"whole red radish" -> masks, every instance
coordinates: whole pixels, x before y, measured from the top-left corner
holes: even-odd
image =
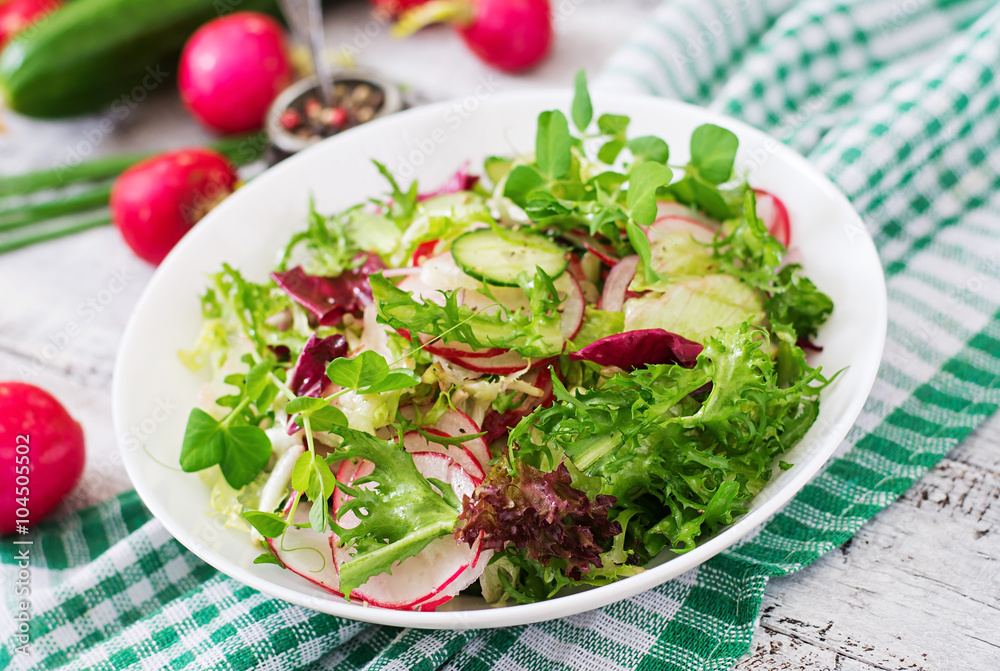
[[[51,512],[77,484],[83,471],[85,459],[84,438],[82,428],[53,396],[38,387],[18,382],[0,382],[0,490],[0,534],[11,533],[39,522]]]
[[[0,3],[0,50],[4,47],[7,42],[19,32],[40,21],[63,5],[62,0],[9,0]]]
[[[379,14],[386,16],[395,17],[414,7],[428,2],[428,0],[371,0],[371,3]]]
[[[293,70],[285,35],[281,25],[269,16],[253,12],[238,12],[209,22],[197,30],[184,47],[180,61],[178,86],[185,106],[205,126],[220,133],[231,134],[256,130],[264,125],[266,114],[273,100],[292,80]]]
[[[213,207],[235,190],[238,178],[234,168],[224,156],[214,151],[201,148],[190,148],[158,155],[131,167],[119,176],[112,187],[110,202],[113,219],[129,247],[141,258],[152,264],[159,264],[180,239]]]
[[[429,24],[446,21],[451,22],[471,50],[484,62],[506,72],[517,72],[538,64],[550,51],[553,40],[553,32],[549,0],[431,0],[403,13],[394,29],[394,35],[405,36]]]

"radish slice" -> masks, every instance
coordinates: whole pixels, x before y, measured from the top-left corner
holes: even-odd
[[[598,243],[583,242],[584,248],[605,263],[610,266],[616,265],[620,259],[607,247]]]
[[[791,238],[790,221],[787,209],[781,199],[767,191],[760,189],[754,189],[757,198],[756,202],[757,214],[768,230],[769,234],[773,236],[787,248],[790,244]]]
[[[532,367],[531,361],[514,352],[507,352],[500,355],[486,358],[450,357],[448,361],[472,371],[487,374],[506,375]]]
[[[472,478],[481,481],[485,478],[485,473],[482,465],[476,455],[463,445],[442,445],[429,440],[416,431],[410,431],[403,436],[403,446],[407,451],[415,454],[424,453],[439,453],[448,456]],[[426,433],[447,437],[454,437],[436,428],[427,428]]]
[[[355,460],[347,459],[342,462],[335,476],[337,481],[348,485],[355,479],[358,468],[358,464]],[[336,518],[336,512],[340,507],[347,495],[338,487],[334,491],[332,498],[332,509],[335,520]]]
[[[657,219],[668,217],[680,218],[702,224],[714,229],[719,223],[700,212],[676,202],[660,202],[658,205]]]
[[[561,315],[561,327],[563,338],[568,341],[578,334],[584,321],[586,302],[579,281],[570,274],[566,273],[554,283],[561,295],[565,289],[565,297],[559,307]]]
[[[444,597],[425,602],[419,606],[419,610],[423,612],[430,612],[435,610],[438,606],[443,604],[451,600],[451,596]]]
[[[548,405],[554,396],[554,391],[552,383],[552,369],[548,367],[532,370],[528,375],[524,376],[522,380],[532,385],[541,390],[542,395],[537,397],[531,397],[509,412],[515,416],[524,417],[531,413],[536,407]],[[519,398],[514,399],[519,402],[523,397],[523,395]]]
[[[461,341],[450,341],[445,345],[441,339],[418,333],[421,344],[427,352],[447,358],[485,358],[498,356],[508,351],[502,348],[475,349]]]
[[[363,331],[360,340],[360,350],[351,355],[356,356],[360,351],[370,350],[379,354],[388,361],[393,361],[394,357],[388,346],[388,340],[389,328],[377,321],[378,312],[376,304],[372,303],[364,308],[362,321]]]
[[[797,264],[802,264],[804,259],[801,250],[798,246],[788,248],[788,251],[782,259],[778,269],[779,271],[788,265]]]
[[[300,528],[289,526],[285,531],[283,539],[266,539],[269,547],[287,569],[316,585],[338,596],[343,596],[339,591],[339,575],[330,544],[334,534],[331,529],[325,534],[319,534],[309,528]],[[294,522],[308,524],[311,503],[301,499],[296,509]],[[294,491],[284,509],[285,515],[289,514],[294,495]]]
[[[423,242],[414,251],[411,262],[413,266],[420,266],[427,259],[434,256],[439,240],[436,239]]]
[[[639,258],[636,254],[624,258],[611,269],[606,280],[601,301],[601,310],[615,312],[622,312],[628,288],[635,275]]]
[[[510,311],[530,311],[530,301],[522,289],[514,287],[490,287],[491,297],[477,291],[482,285],[479,281],[467,275],[456,265],[451,253],[447,252],[426,260],[421,269],[421,274],[407,276],[398,286],[421,300],[443,305],[445,301],[441,291],[464,289],[461,299],[463,304],[474,310],[489,314],[499,311],[498,303]],[[514,372],[527,366],[526,360],[501,348],[490,348],[475,350],[463,343],[426,341],[422,336],[421,341],[429,352],[447,358],[474,371],[504,374],[500,371]],[[554,280],[554,285],[563,301],[560,306],[562,337],[568,340],[575,336],[582,326],[586,303],[580,283],[567,271]],[[468,359],[498,359],[498,362],[480,362],[477,367],[467,366],[462,362]]]
[[[423,281],[421,274],[407,276],[397,285],[399,289],[409,292],[416,298],[424,302],[430,301],[439,305],[444,305],[445,299],[441,292],[442,287],[433,287]]]
[[[428,352],[446,357],[492,357],[503,353],[507,350],[499,348],[491,348],[476,350],[464,343],[456,341],[451,341],[446,344],[440,340],[421,334],[419,338],[421,343]],[[409,275],[397,287],[410,293],[416,298],[424,302],[431,302],[442,306],[446,302],[441,292],[448,289],[444,287],[434,287],[423,281],[422,276]]]
[[[582,247],[598,258],[607,265],[613,266],[620,260],[609,245],[602,243],[585,231],[577,229],[563,234],[566,239]]]
[[[716,229],[702,223],[688,219],[670,216],[657,219],[647,230],[647,237],[652,244],[665,237],[680,234],[687,234],[696,241],[703,244],[710,244],[715,240]]]
[[[571,274],[578,283],[586,281],[586,279],[579,257],[575,254],[570,254],[567,268],[567,272]]]
[[[473,477],[462,467],[447,455],[439,452],[429,452],[417,452],[412,455],[416,469],[427,478],[433,478],[450,484],[457,498],[461,501],[467,496],[471,496],[481,480]]]
[[[463,412],[456,410],[448,410],[433,427],[448,436],[476,435],[482,431],[479,425]],[[463,443],[463,447],[469,451],[477,460],[484,474],[492,458],[488,445],[482,437],[478,437]],[[470,474],[475,475],[471,470]]]
[[[392,572],[375,575],[353,591],[351,597],[373,606],[405,610],[419,609],[426,601],[429,607],[440,605],[474,582],[483,571],[492,551],[481,552],[481,543],[477,542],[471,547],[449,535],[434,540],[419,553],[393,566]],[[434,452],[422,452],[413,455],[415,467],[426,477],[434,478],[450,484],[460,499],[472,493],[476,486],[476,480],[447,455]],[[334,564],[338,567],[351,560],[351,553],[340,546],[334,533],[329,540]],[[338,517],[338,525],[350,529],[360,523],[352,511]],[[371,473],[374,468],[369,462],[362,462],[355,471],[351,482]]]
[[[569,271],[555,279],[553,283],[562,301],[559,307],[561,315],[561,331],[564,339],[571,339],[579,330],[583,322],[585,302],[580,284]],[[474,291],[466,291],[463,297],[463,303],[474,310],[480,310],[487,314],[495,312],[496,308],[490,309],[498,302],[509,311],[530,311],[529,297],[520,288],[491,287],[492,298]]]

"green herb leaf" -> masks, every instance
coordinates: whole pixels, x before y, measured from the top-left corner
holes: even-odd
[[[575,77],[575,93],[572,105],[571,115],[575,126],[582,133],[586,131],[592,120],[593,116],[593,109],[591,100],[588,89],[586,74],[584,70],[579,70]]]
[[[274,564],[284,568],[284,565],[276,555],[268,549],[268,550],[255,558],[253,562],[255,564]]]
[[[697,170],[698,174],[708,182],[712,184],[720,184],[726,181],[731,177],[736,153],[738,146],[738,140],[734,133],[728,130],[712,124],[706,124],[697,128],[692,135],[690,143],[691,163]]]
[[[669,149],[667,143],[660,138],[653,136],[643,136],[630,140],[626,145],[636,159],[650,161],[660,163],[666,163],[669,158]]]
[[[696,174],[688,175],[662,189],[663,195],[671,195],[678,201],[694,208],[702,210],[711,217],[719,221],[723,221],[732,217],[733,213],[718,187],[706,181]]]
[[[695,196],[695,201],[699,207],[711,217],[719,221],[724,221],[732,216],[732,211],[719,190],[716,186],[705,181],[699,177],[694,177],[692,185]]]
[[[298,425],[303,426],[302,417],[308,417],[311,430],[315,432],[329,432],[334,425],[341,426],[348,426],[348,420],[340,409],[330,404],[326,399],[309,397],[298,397],[287,403],[285,409],[289,416],[299,415],[295,420]]]
[[[336,485],[336,480],[331,468],[323,458],[310,452],[304,452],[296,461],[293,471],[291,481],[293,489],[303,492],[310,501],[317,502],[326,501],[332,494]]]
[[[265,360],[260,362],[251,368],[246,377],[246,393],[249,398],[255,401],[261,397],[268,383],[269,376],[274,366],[268,361]]]
[[[256,426],[232,426],[222,433],[225,447],[224,455],[219,464],[226,480],[234,489],[238,489],[252,482],[268,463],[272,450],[271,442],[264,430]]]
[[[329,503],[324,499],[323,501],[314,502],[311,507],[309,513],[310,528],[318,533],[325,533],[329,527],[330,522],[329,511]]]
[[[648,239],[643,231],[633,222],[629,221],[626,226],[626,231],[630,242],[641,260],[644,272],[645,281],[651,284],[663,278],[656,272],[652,265],[651,258],[651,249]]]
[[[265,538],[277,538],[281,536],[289,525],[289,523],[275,513],[252,510],[243,511],[242,517],[246,520]]]
[[[604,171],[592,178],[591,182],[605,192],[609,194],[616,191],[622,187],[624,183],[628,180],[628,176],[618,172],[612,171]]]
[[[529,194],[545,184],[545,178],[533,166],[519,165],[510,172],[505,183],[503,195],[522,207],[526,204]]]
[[[629,175],[629,185],[626,202],[633,221],[638,224],[649,225],[655,220],[657,210],[656,191],[659,187],[669,183],[672,178],[672,171],[664,165],[652,162],[642,162],[633,167]]]
[[[564,114],[559,111],[546,111],[539,115],[536,139],[536,164],[541,174],[551,179],[561,179],[568,174],[571,162],[571,137],[569,133],[568,122]]]
[[[360,393],[369,394],[381,393],[414,387],[421,383],[421,378],[414,371],[407,368],[390,369],[392,370],[381,381],[360,390]]]
[[[333,360],[327,367],[327,375],[332,383],[348,389],[359,389],[373,385],[385,379],[389,372],[389,366],[384,357],[371,350],[365,350],[353,358],[342,357]]]
[[[597,156],[598,160],[608,165],[613,164],[625,146],[625,142],[620,139],[613,139],[601,145]]]
[[[598,118],[598,128],[602,134],[623,138],[630,122],[630,118],[622,115],[604,114]]]
[[[180,457],[180,465],[185,472],[196,472],[217,464],[221,461],[225,452],[225,443],[223,437],[224,429],[217,420],[204,411],[195,407],[190,413],[183,440]]]

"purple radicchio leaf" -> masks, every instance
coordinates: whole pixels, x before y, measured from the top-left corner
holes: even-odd
[[[301,267],[296,267],[284,272],[273,272],[271,277],[291,298],[311,312],[317,317],[320,325],[333,326],[340,324],[345,314],[360,314],[364,308],[373,301],[369,279],[369,275],[385,269],[385,265],[377,255],[370,253],[364,253],[365,260],[360,266],[347,270],[335,277],[314,276],[306,274]]]
[[[446,183],[434,191],[418,195],[418,201],[422,202],[431,198],[438,196],[472,190],[478,182],[479,177],[468,173],[468,164],[466,163],[461,167],[450,177]]]
[[[346,356],[348,351],[346,339],[343,335],[336,334],[322,339],[317,338],[316,334],[311,334],[299,356],[290,376],[288,384],[290,390],[298,396],[320,397],[330,382],[326,372],[327,365],[334,359]],[[299,428],[295,423],[290,421],[288,428],[289,435],[294,434]]]
[[[326,369],[329,363],[334,359],[346,356],[348,349],[345,337],[339,334],[320,339],[315,334],[311,334],[299,356],[293,369],[288,384],[290,390],[298,396],[319,397],[330,382],[326,374]]]
[[[701,344],[662,329],[644,329],[615,334],[596,341],[569,355],[572,360],[588,360],[603,366],[616,366],[625,370],[632,370],[649,365],[660,364],[677,364],[692,368],[703,348]]]

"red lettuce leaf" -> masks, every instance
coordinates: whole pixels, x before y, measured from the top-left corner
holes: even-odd
[[[468,173],[468,163],[461,167],[450,177],[446,183],[434,191],[418,195],[418,201],[421,202],[437,196],[472,190],[478,182],[479,177]]]
[[[472,545],[481,536],[484,549],[504,550],[510,547],[525,551],[527,557],[546,566],[554,558],[566,560],[566,576],[577,581],[593,567],[601,568],[602,542],[609,542],[623,530],[619,522],[608,522],[608,510],[617,501],[616,496],[598,495],[592,500],[582,491],[573,487],[570,474],[564,462],[553,472],[540,471],[522,462],[515,477],[502,467],[496,467],[476,491],[473,498],[465,497],[456,535],[458,539]]]
[[[320,326],[334,326],[340,324],[345,314],[360,314],[363,309],[373,301],[369,275],[385,269],[385,265],[377,255],[370,253],[364,253],[365,260],[360,266],[346,271],[335,277],[314,276],[306,274],[301,267],[296,267],[284,272],[275,272],[270,275],[277,285],[289,294],[291,298],[317,316]]]
[[[644,329],[624,332],[605,337],[590,344],[576,352],[570,354],[571,360],[588,360],[603,366],[616,366],[625,370],[632,370],[649,365],[660,364],[679,364],[686,367],[693,367],[703,348],[701,344],[662,329]]]

